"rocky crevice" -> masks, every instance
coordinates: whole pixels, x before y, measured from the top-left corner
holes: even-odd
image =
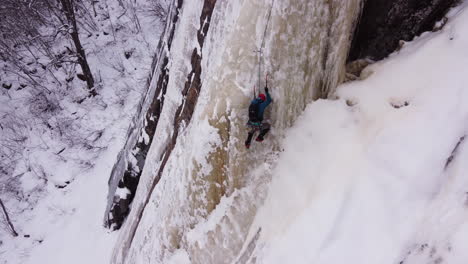
[[[154,136],[163,107],[170,73],[167,67],[169,60],[167,52],[162,59],[162,63],[159,69],[159,76],[156,85],[156,89],[144,119],[145,124],[134,147],[129,154],[131,156],[128,161],[123,176],[118,183],[118,189],[127,189],[129,194],[124,197],[115,195],[107,217],[106,225],[114,230],[119,229],[130,212],[131,204],[135,196],[141,174],[146,160],[147,154],[153,141]],[[171,25],[167,41],[167,49],[170,50],[177,22],[179,18],[179,11],[182,6],[183,0],[177,0],[175,14],[170,22]],[[161,41],[158,49],[164,49]],[[148,80],[148,87],[151,83],[151,80]],[[153,64],[153,69],[157,66]]]

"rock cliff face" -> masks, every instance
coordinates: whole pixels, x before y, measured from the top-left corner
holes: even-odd
[[[360,0],[310,0],[240,0],[236,1],[218,0],[175,0],[172,5],[165,33],[162,38],[149,87],[126,148],[121,154],[110,181],[108,224],[119,228],[129,213],[128,221],[124,225],[114,252],[113,263],[165,263],[177,249],[188,253],[193,263],[231,263],[239,254],[254,216],[267,187],[276,154],[280,149],[279,138],[313,99],[330,97],[339,83],[344,80],[346,58],[350,61],[362,58],[381,59],[396,49],[400,40],[408,40],[426,30],[431,30],[435,22],[442,18],[455,0],[393,0],[369,0],[364,3]],[[245,152],[242,143],[245,132],[245,112],[252,94],[252,85],[262,85],[257,74],[260,70],[271,74],[272,92],[275,102],[269,114],[274,130],[269,136],[269,145],[259,147],[254,155]],[[348,66],[351,75],[358,76],[368,60]],[[117,185],[130,191],[126,202],[119,197],[113,199]],[[255,51],[262,48],[263,57]]]
[[[408,41],[419,35],[423,32],[432,30],[436,22],[442,19],[450,7],[454,6],[459,0],[369,0],[365,1],[363,11],[353,39],[348,61],[352,61],[357,59],[368,58],[374,60],[379,60],[387,56],[398,48],[400,40]]]

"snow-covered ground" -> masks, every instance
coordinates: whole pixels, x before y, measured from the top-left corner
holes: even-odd
[[[146,87],[146,79],[150,73],[151,63],[163,26],[149,11],[149,2],[100,1],[94,3],[98,15],[94,18],[98,30],[89,36],[81,29],[82,41],[96,82],[100,81],[96,97],[88,99],[84,82],[76,78],[65,87],[50,81],[51,77],[44,74],[43,85],[53,92],[59,107],[48,112],[31,106],[37,105],[32,88],[2,90],[0,96],[1,137],[2,148],[11,137],[24,133],[24,142],[19,146],[18,157],[12,165],[14,169],[12,175],[0,175],[0,197],[5,204],[18,235],[15,239],[7,229],[3,216],[0,211],[0,263],[14,264],[19,263],[108,263],[116,236],[103,226],[103,218],[107,201],[108,179],[118,153],[124,145],[130,121],[135,113]],[[4,129],[14,121],[23,125],[12,130]],[[59,70],[55,74],[64,86],[64,73]],[[13,87],[19,86],[13,80]]]
[[[402,50],[365,70],[373,72],[368,79],[344,84],[337,89],[338,100],[320,100],[310,104],[286,135],[282,144],[284,151],[280,155],[265,202],[259,210],[250,232],[252,238],[261,229],[259,238],[254,243],[256,247],[250,259],[253,263],[467,263],[468,259],[468,148],[462,139],[468,132],[468,34],[468,4],[451,11],[448,24],[439,32],[425,33],[412,42],[406,43]]]

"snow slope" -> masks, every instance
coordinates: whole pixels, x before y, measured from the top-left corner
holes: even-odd
[[[468,211],[467,195],[468,149],[462,138],[468,133],[468,42],[468,4],[464,4],[451,12],[449,22],[442,31],[424,34],[406,45],[401,51],[367,69],[373,73],[367,80],[343,84],[337,88],[338,100],[319,100],[309,105],[293,127],[288,131],[282,144],[284,151],[280,156],[264,205],[260,208],[250,231],[251,238],[261,229],[259,238],[253,240],[256,246],[251,255],[245,243],[243,260],[252,263],[467,263]]]

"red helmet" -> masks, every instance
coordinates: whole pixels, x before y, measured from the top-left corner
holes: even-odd
[[[259,94],[258,98],[259,98],[263,101],[267,100],[266,99],[266,98],[265,94]]]

